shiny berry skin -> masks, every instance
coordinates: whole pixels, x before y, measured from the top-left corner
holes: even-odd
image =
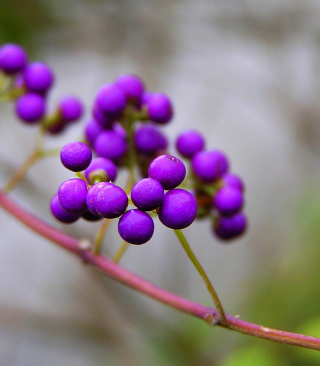
[[[165,94],[159,93],[151,93],[146,100],[146,107],[149,118],[152,121],[159,124],[164,124],[169,123],[173,116],[173,108],[170,100]]]
[[[98,156],[101,157],[107,158],[111,160],[117,164],[125,154],[127,152],[128,146],[126,140],[122,138],[119,134],[113,131],[103,131],[96,139],[94,145],[94,149]]]
[[[99,134],[103,131],[103,127],[94,119],[92,119],[86,124],[85,131],[85,136],[87,140],[90,144],[90,146],[93,146],[95,141]]]
[[[15,44],[4,44],[0,49],[0,68],[4,73],[9,74],[14,74],[23,70],[27,63],[27,56],[24,50],[19,46]]]
[[[150,125],[143,125],[136,129],[134,136],[136,149],[140,152],[146,154],[153,154],[157,152],[157,151],[166,147],[166,143],[164,144],[166,140],[165,136],[154,126]]]
[[[58,107],[60,111],[63,120],[67,122],[72,122],[77,120],[82,117],[83,111],[83,106],[81,102],[78,98],[71,96],[65,96],[60,102]]]
[[[91,202],[88,207],[92,213],[96,214],[96,213],[103,217],[110,219],[118,217],[122,215],[125,211],[128,205],[128,198],[126,194],[123,189],[111,183],[106,182],[102,182],[95,185],[89,189],[87,201],[90,200]],[[94,189],[91,193],[90,191],[94,188]]]
[[[231,217],[225,217],[221,216],[214,222],[213,229],[215,234],[221,239],[225,240],[229,240],[237,237],[244,233],[247,227],[247,220],[245,215],[241,212]]]
[[[116,81],[116,85],[121,88],[126,96],[127,100],[131,103],[135,105],[140,105],[143,93],[144,93],[144,89],[145,89],[143,81],[138,77],[134,75],[127,74],[125,75],[120,75]]]
[[[238,189],[230,186],[225,186],[219,190],[216,194],[214,198],[214,206],[219,212],[223,216],[231,216],[235,214],[240,211],[243,205],[243,196],[242,192]]]
[[[244,184],[241,178],[234,174],[228,173],[223,176],[222,177],[223,184],[226,186],[231,186],[231,187],[239,189],[242,193],[244,190]]]
[[[86,204],[89,211],[93,214],[97,216],[100,216],[96,209],[96,202],[97,196],[100,190],[103,186],[103,184],[101,183],[96,183],[98,184],[94,184],[88,191],[86,197]]]
[[[41,94],[45,94],[49,89],[52,85],[54,81],[54,76],[53,72],[50,67],[46,64],[41,62],[35,62],[26,66],[24,73],[24,82],[26,87],[29,91]]]
[[[81,142],[73,142],[67,144],[61,149],[60,156],[61,161],[64,166],[68,169],[72,171],[77,172],[84,170],[90,165],[92,158],[92,153],[89,147],[85,144]]]
[[[183,157],[188,158],[192,158],[192,156],[198,152],[203,150],[205,145],[205,141],[203,137],[199,132],[192,130],[187,130],[180,134],[177,139],[176,143],[176,147],[178,151]]]
[[[58,195],[59,201],[63,209],[67,212],[77,214],[81,214],[87,210],[86,201],[87,190],[87,186],[86,182],[81,179],[76,178],[72,179],[66,181],[61,184],[58,190]]]
[[[201,181],[205,183],[211,183],[222,176],[228,171],[229,165],[228,160],[222,152],[215,150],[209,151],[201,151],[195,154],[192,159],[192,169],[194,173],[199,179]]]
[[[186,169],[182,161],[175,157],[170,155],[161,155],[152,161],[149,167],[148,174],[149,172],[149,177],[158,180],[162,185],[165,190],[169,190],[175,188],[181,184],[184,179],[186,175]]]
[[[153,235],[154,231],[154,224],[152,218],[146,213],[137,209],[133,209],[128,211],[122,215],[118,223],[118,230],[120,235],[122,239],[131,244],[139,245],[145,243],[150,240]]]
[[[117,168],[115,164],[109,159],[100,157],[93,159],[91,163],[87,169],[85,171],[85,175],[86,179],[90,184],[94,184],[96,182],[93,182],[90,178],[90,174],[91,174],[96,171],[100,170],[105,173],[106,179],[107,182],[112,181],[110,182],[114,182],[116,178],[117,174]]]
[[[46,111],[46,107],[45,100],[42,96],[35,93],[27,93],[19,98],[16,102],[15,106],[15,110],[18,117],[22,120],[29,123],[35,123],[42,119]]]
[[[162,202],[164,198],[164,190],[160,182],[154,179],[150,178],[146,178],[137,182],[133,187],[131,193],[131,198],[135,206],[139,209],[143,211],[149,211],[157,209]]]
[[[113,118],[119,118],[122,114],[126,106],[126,96],[124,92],[120,87],[115,84],[106,84],[101,87],[96,96],[96,101],[97,105],[101,110],[104,113]]]
[[[52,199],[50,205],[51,211],[54,217],[59,221],[66,224],[73,223],[79,219],[81,215],[77,214],[74,214],[66,212],[61,206],[58,197],[57,193]]]
[[[158,213],[159,219],[162,224],[172,229],[183,229],[187,227],[192,224],[195,219],[197,215],[198,206],[195,197],[189,192],[185,190],[181,189],[174,189],[169,191],[165,194],[164,199],[159,208]]]

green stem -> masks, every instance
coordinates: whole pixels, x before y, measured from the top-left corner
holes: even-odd
[[[101,248],[105,234],[108,228],[112,221],[111,219],[105,219],[103,223],[100,227],[96,236],[95,240],[95,244],[94,248],[93,253],[98,255],[101,251]]]
[[[130,244],[124,241],[123,242],[115,254],[112,259],[114,263],[119,263],[120,259],[122,258]]]
[[[226,318],[225,313],[218,295],[210,281],[205,271],[196,257],[189,244],[182,231],[180,230],[174,230],[175,233],[182,246],[198,272],[202,278],[212,298],[219,313],[220,317],[220,322],[222,326],[227,326],[228,323]]]

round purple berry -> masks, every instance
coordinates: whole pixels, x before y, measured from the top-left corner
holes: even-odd
[[[100,179],[104,178],[104,179],[100,181],[114,182],[115,181],[117,174],[117,168],[115,164],[109,159],[100,157],[93,159],[91,163],[87,169],[85,171],[85,175],[86,179],[89,183],[90,184],[95,184],[95,178],[96,180],[98,176]]]
[[[87,210],[86,200],[87,190],[87,186],[86,182],[81,179],[76,178],[72,179],[66,181],[61,184],[58,190],[58,195],[59,201],[63,209],[67,212],[77,214],[81,214]]]
[[[177,149],[181,155],[185,157],[186,158],[192,158],[192,156],[198,152],[203,150],[205,145],[205,141],[203,137],[199,132],[192,130],[187,130],[180,134],[177,139],[176,144]]]
[[[122,114],[126,106],[126,96],[124,92],[120,87],[115,84],[107,84],[102,86],[98,92],[96,98],[96,102],[101,111],[109,116],[115,118],[119,118]]]
[[[92,158],[92,153],[89,147],[85,144],[81,142],[74,142],[66,144],[61,150],[60,155],[61,163],[68,169],[72,171],[77,172],[81,171],[85,169],[90,165]]]
[[[131,198],[135,206],[139,209],[143,211],[149,211],[157,209],[163,200],[164,196],[164,190],[160,182],[154,179],[150,178],[145,178],[136,183],[133,187],[131,194]]]
[[[85,136],[87,140],[90,144],[90,146],[93,146],[95,141],[99,134],[103,131],[103,127],[94,119],[91,119],[87,124],[85,128]]]
[[[123,214],[120,219],[118,223],[118,230],[120,235],[122,239],[131,244],[139,245],[145,243],[149,241],[153,235],[154,231],[154,224],[152,218],[146,213],[142,211],[136,209],[132,209]]]
[[[152,161],[149,167],[149,177],[158,180],[162,185],[165,190],[169,190],[174,188],[180,185],[184,179],[186,175],[186,169],[182,161],[175,157],[170,155],[161,155]]]
[[[235,174],[227,173],[222,178],[223,184],[226,186],[230,186],[234,188],[239,189],[242,193],[244,190],[244,184],[241,178]]]
[[[113,131],[103,131],[96,139],[94,145],[94,149],[98,156],[107,158],[111,160],[116,163],[118,163],[127,151],[128,147],[127,141],[120,136],[120,135]]]
[[[123,189],[111,183],[105,182],[100,183],[96,184],[89,190],[88,195],[87,201],[91,201],[88,207],[92,213],[96,214],[96,213],[103,217],[110,219],[118,217],[122,215],[125,211],[128,205],[128,198],[126,194]],[[89,191],[94,190],[91,192]]]
[[[173,108],[170,100],[165,94],[159,93],[152,93],[146,100],[146,106],[149,117],[151,121],[161,124],[166,124],[172,119],[173,115]]]
[[[174,189],[169,191],[165,194],[164,199],[159,208],[158,213],[159,219],[162,224],[172,229],[183,229],[187,227],[192,224],[196,217],[198,208],[196,200],[194,196],[189,192],[185,190],[181,189]]]
[[[58,197],[57,193],[52,199],[51,202],[51,206],[50,204],[51,211],[54,217],[59,221],[66,224],[75,222],[76,221],[80,218],[80,214],[74,214],[66,212],[61,206]]]
[[[27,93],[19,98],[16,102],[15,108],[17,116],[22,120],[29,123],[34,123],[42,119],[46,111],[45,99],[40,95],[33,93]]]
[[[4,73],[9,74],[14,74],[23,70],[27,63],[27,56],[24,50],[19,46],[15,44],[6,44],[1,47],[0,52],[0,68]]]
[[[230,186],[225,186],[219,190],[216,194],[214,198],[214,206],[219,212],[223,216],[231,216],[235,214],[240,211],[243,205],[243,196],[242,192],[238,189],[234,188]]]
[[[220,239],[227,240],[232,239],[239,236],[245,232],[247,225],[247,220],[245,215],[241,212],[231,217],[225,217],[221,216],[214,222],[213,229],[215,233]]]
[[[98,221],[102,219],[102,217],[94,214],[89,210],[88,210],[83,213],[82,214],[81,216],[84,220],[92,222]]]
[[[115,119],[111,117],[102,111],[98,105],[95,101],[92,111],[93,118],[98,122],[96,123],[100,124],[103,129],[109,130],[111,129]]]
[[[72,122],[77,120],[82,117],[83,111],[83,106],[81,102],[78,98],[71,96],[65,96],[60,102],[58,107],[61,113],[62,119],[63,119],[68,122]]]
[[[136,129],[134,137],[136,149],[140,152],[146,154],[154,154],[159,150],[166,147],[163,140],[167,141],[166,140],[165,136],[155,127],[151,125],[144,125]]]
[[[142,80],[138,77],[134,75],[127,74],[119,77],[116,81],[116,85],[120,87],[123,91],[128,101],[135,105],[140,105],[142,97],[144,90],[144,84]]]
[[[228,161],[224,154],[216,150],[210,151],[201,151],[195,154],[192,159],[192,169],[194,173],[202,182],[206,183],[210,183],[219,178],[228,171],[229,165]]]
[[[24,73],[24,80],[26,88],[30,91],[41,94],[45,94],[49,89],[52,85],[54,81],[54,75],[50,67],[44,63],[40,62],[35,62],[26,66]]]

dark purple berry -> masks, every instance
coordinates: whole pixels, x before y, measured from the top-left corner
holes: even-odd
[[[96,184],[91,188],[90,188],[88,193],[87,202],[90,201],[88,207],[92,213],[96,214],[96,213],[103,217],[110,219],[118,217],[122,215],[125,211],[128,205],[128,198],[126,194],[123,189],[111,183],[105,182],[100,183]],[[89,191],[94,190],[91,192]]]
[[[19,98],[16,102],[15,108],[17,116],[22,120],[29,123],[35,123],[42,119],[46,111],[46,107],[45,100],[41,95],[34,93],[27,93]]]
[[[95,180],[99,177],[102,177],[100,181],[104,181],[109,182],[109,181],[114,182],[116,178],[117,174],[117,169],[116,165],[109,159],[100,157],[92,160],[91,164],[89,166],[85,171],[85,175],[86,179],[89,183],[90,184],[96,184]]]
[[[181,189],[174,189],[169,191],[165,194],[164,199],[160,206],[158,211],[159,219],[162,224],[172,229],[183,229],[187,227],[192,224],[196,217],[198,208],[196,200],[194,196],[189,192],[185,190]]]
[[[49,89],[52,85],[54,81],[54,75],[50,67],[44,63],[39,62],[35,62],[26,66],[24,73],[24,82],[26,87],[29,91],[41,94],[45,94]]]
[[[177,149],[181,155],[185,157],[186,158],[192,158],[192,156],[198,152],[203,150],[205,145],[205,141],[203,137],[199,132],[192,130],[187,130],[180,134],[177,139],[176,144]]]
[[[127,151],[128,147],[126,140],[113,131],[103,131],[96,139],[94,145],[94,149],[98,156],[110,159],[111,160],[116,163],[118,163]]]
[[[120,235],[122,239],[129,243],[138,245],[143,244],[150,240],[154,232],[154,224],[152,218],[146,213],[137,209],[133,209],[128,211],[122,215],[119,221],[118,226],[118,230]]]
[[[86,211],[80,216],[87,221],[93,222],[101,220],[103,218],[100,216],[98,216],[94,214],[89,210]]]
[[[222,217],[224,216],[219,217],[214,223],[213,229],[215,233],[220,239],[227,240],[232,239],[239,236],[245,232],[247,224],[246,216],[241,212],[231,217]]]
[[[230,186],[234,188],[239,189],[242,193],[244,190],[244,184],[241,178],[234,174],[228,173],[222,177],[222,180],[225,186]]]
[[[154,93],[145,98],[147,111],[149,118],[152,121],[160,124],[164,124],[169,123],[173,116],[173,108],[170,100],[165,94],[159,93]]]
[[[123,91],[128,101],[135,105],[140,105],[142,97],[144,90],[144,84],[142,80],[138,77],[134,75],[127,74],[119,77],[116,81],[116,85],[120,87]]]
[[[149,177],[158,180],[162,185],[165,190],[169,190],[174,188],[180,185],[184,179],[186,175],[186,169],[182,161],[175,157],[170,155],[161,155],[152,161],[149,167]]]
[[[58,196],[57,194],[52,198],[50,208],[51,206],[51,211],[54,217],[59,221],[63,223],[72,223],[76,221],[80,218],[80,214],[74,214],[66,212],[61,206],[59,202]]]
[[[93,107],[92,114],[95,120],[100,124],[103,129],[109,130],[111,129],[115,119],[111,117],[102,111],[99,107],[95,101],[95,103]]]
[[[238,189],[230,186],[225,186],[219,190],[216,194],[214,198],[214,206],[219,212],[223,216],[231,216],[235,214],[240,211],[243,205],[243,196],[242,192]]]
[[[87,210],[86,201],[87,190],[87,186],[86,182],[81,179],[76,178],[72,179],[66,181],[61,184],[58,190],[58,195],[59,201],[63,209],[67,212],[77,214],[81,214]]]
[[[14,74],[23,70],[27,63],[27,56],[23,48],[15,44],[4,44],[0,49],[0,68],[4,73],[9,74]]]
[[[122,114],[126,106],[126,96],[124,92],[120,87],[115,84],[107,84],[102,86],[98,92],[96,97],[96,101],[98,106],[102,112],[113,118],[119,118]]]
[[[211,183],[215,180],[219,178],[223,175],[228,171],[229,165],[228,161],[224,154],[216,150],[210,151],[201,151],[195,154],[192,159],[192,169],[194,173],[202,182],[207,183]]]
[[[77,172],[84,170],[90,165],[92,158],[92,153],[89,147],[85,144],[81,142],[73,142],[67,144],[61,149],[60,156],[61,161],[64,166],[68,169],[72,171]]]
[[[134,185],[132,189],[131,196],[133,202],[137,208],[143,211],[149,211],[154,210],[159,207],[159,206],[163,200],[164,196],[164,190],[160,182],[154,179],[150,178],[146,178],[141,180]]]
[[[136,129],[134,137],[135,139],[135,145],[137,150],[145,154],[154,154],[161,149],[166,148],[166,143],[163,142],[166,141],[165,136],[155,127],[151,125],[143,125]]]
[[[91,119],[87,124],[85,128],[85,136],[88,141],[90,144],[90,146],[94,146],[94,143],[99,134],[103,131],[103,127],[94,119]]]
[[[63,120],[67,122],[72,122],[77,120],[82,117],[83,111],[83,106],[79,99],[75,97],[71,96],[65,96],[60,102],[58,107],[60,111]]]

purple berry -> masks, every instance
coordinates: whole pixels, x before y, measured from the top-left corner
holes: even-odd
[[[135,206],[139,209],[143,211],[149,211],[157,209],[163,200],[164,198],[164,190],[160,182],[154,179],[150,178],[145,178],[136,183],[133,187],[131,194],[131,198]]]
[[[172,229],[183,229],[187,227],[192,224],[196,217],[198,208],[196,200],[194,196],[189,192],[185,190],[181,189],[174,189],[169,191],[165,194],[164,199],[160,206],[158,211],[159,219],[162,224]]]
[[[66,181],[61,184],[58,190],[58,195],[59,201],[63,209],[67,212],[77,214],[81,214],[87,210],[86,201],[87,190],[87,186],[86,182],[81,179],[76,178],[72,179]]]
[[[0,52],[0,68],[4,73],[9,74],[14,74],[23,70],[27,63],[27,56],[24,50],[19,46],[15,44],[6,44],[1,47]]]
[[[222,216],[231,216],[235,214],[240,211],[243,205],[243,197],[242,192],[238,189],[229,186],[225,186],[219,190],[216,194],[214,198],[214,206],[219,212]]]
[[[117,133],[118,135],[124,139],[128,138],[127,137],[127,134],[125,128],[119,123],[114,123],[112,128],[113,132]]]
[[[167,140],[164,135],[155,127],[151,125],[144,125],[136,129],[134,137],[136,149],[140,152],[146,154],[155,154],[159,150],[166,147],[166,144],[163,142]]]
[[[94,119],[91,119],[87,124],[85,128],[85,136],[88,141],[90,144],[90,146],[93,146],[95,141],[99,134],[103,131],[103,127]]]
[[[46,111],[45,99],[40,95],[33,93],[27,93],[18,99],[16,102],[15,108],[17,116],[22,120],[29,123],[34,123],[42,119]]]
[[[152,93],[146,100],[146,104],[148,115],[151,121],[161,124],[166,124],[172,119],[173,115],[173,108],[170,100],[165,94],[159,93]]]
[[[38,62],[34,62],[34,63],[27,65],[24,71],[24,80],[26,88],[30,91],[41,94],[45,94],[49,89],[52,85],[54,81],[54,75],[50,67],[44,63]]]
[[[154,232],[154,224],[152,218],[146,213],[136,209],[131,210],[123,214],[119,221],[118,226],[118,230],[120,235],[122,239],[129,243],[138,245],[143,244],[150,240]]]
[[[67,144],[61,149],[60,156],[61,161],[64,166],[68,169],[72,171],[77,172],[84,170],[90,165],[92,158],[92,153],[89,147],[85,144],[81,142],[73,142]]]
[[[52,198],[50,207],[53,215],[57,220],[63,223],[72,223],[76,221],[80,218],[80,214],[74,214],[66,212],[61,206],[59,202],[58,196],[57,194]]]
[[[128,101],[135,105],[140,105],[142,97],[144,90],[144,84],[142,80],[138,77],[134,75],[126,74],[128,75],[123,75],[119,77],[116,81],[116,85],[120,87],[123,91]]]
[[[170,155],[161,155],[152,161],[149,167],[149,177],[158,180],[162,185],[165,190],[169,190],[174,188],[180,185],[184,179],[186,175],[186,169],[182,161],[175,157]]]
[[[102,111],[97,104],[96,102],[93,107],[92,114],[95,120],[100,124],[103,129],[110,130],[112,127],[114,120],[115,119],[111,117]]]
[[[228,173],[222,177],[222,180],[225,186],[230,186],[234,188],[239,189],[242,193],[244,190],[244,184],[241,178],[234,174]]]
[[[246,216],[241,212],[231,217],[224,217],[222,216],[218,218],[214,224],[213,229],[215,233],[220,239],[227,240],[232,239],[239,236],[245,232],[247,224]]]
[[[202,182],[207,183],[211,183],[215,180],[219,178],[226,173],[229,167],[228,161],[224,154],[216,150],[210,151],[201,151],[195,154],[192,159],[192,169],[194,173]]]
[[[98,156],[107,158],[111,160],[116,163],[118,163],[127,151],[128,145],[125,139],[124,139],[115,132],[111,131],[105,131],[100,134],[95,141],[94,145],[94,149]]]
[[[107,84],[102,86],[98,92],[96,97],[96,101],[98,106],[102,112],[115,119],[119,118],[122,114],[126,106],[126,96],[122,89],[118,86],[114,84]]]
[[[60,102],[58,107],[61,113],[62,119],[63,119],[68,122],[72,122],[77,120],[82,117],[83,111],[83,106],[79,99],[75,97],[71,96],[65,96]]]
[[[100,216],[98,216],[94,214],[89,210],[88,210],[83,213],[82,213],[81,217],[87,221],[93,222],[101,220],[103,218]]]
[[[176,147],[180,154],[186,158],[192,158],[192,156],[198,152],[203,150],[204,149],[205,141],[203,137],[199,132],[192,130],[187,130],[180,134],[176,142]]]
[[[118,217],[122,215],[125,211],[128,205],[128,199],[127,195],[123,189],[111,183],[106,182],[102,182],[95,185],[89,189],[87,200],[87,204],[90,211],[95,214],[98,214],[103,217],[110,219]]]
[[[117,174],[117,169],[116,165],[109,159],[100,157],[92,160],[91,164],[89,166],[85,171],[85,175],[86,179],[89,183],[90,184],[95,184],[95,182],[91,179],[90,175],[91,175],[98,171],[102,171],[102,175],[105,175],[105,180],[102,181],[108,181],[107,182],[111,181],[114,182],[116,178]]]

